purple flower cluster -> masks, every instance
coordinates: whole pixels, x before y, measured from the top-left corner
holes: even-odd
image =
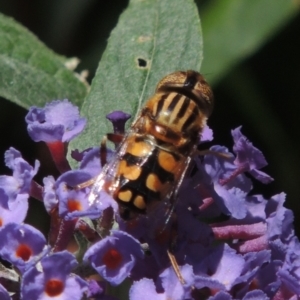
[[[33,168],[23,159],[18,151],[12,148],[5,153],[5,163],[12,171],[12,176],[0,176],[0,257],[7,264],[1,265],[0,286],[0,299],[97,299],[110,300],[117,299],[108,292],[120,284],[130,282],[129,299],[134,300],[145,299],[195,299],[224,300],[236,299],[251,300],[283,299],[296,300],[300,294],[300,245],[293,229],[293,213],[284,207],[285,194],[279,194],[267,199],[260,195],[251,194],[253,178],[267,184],[274,180],[261,170],[267,163],[262,153],[249,142],[238,127],[232,131],[234,145],[232,154],[223,146],[214,146],[203,156],[196,157],[194,171],[183,180],[174,209],[167,222],[165,208],[125,222],[119,215],[117,202],[105,191],[105,182],[96,202],[92,200],[90,194],[94,179],[102,170],[99,148],[92,148],[82,152],[76,151],[71,155],[81,163],[78,169],[72,171],[65,157],[68,142],[79,134],[85,126],[85,120],[80,118],[78,110],[69,101],[54,101],[43,108],[32,107],[26,117],[29,133],[33,140],[46,142],[61,174],[57,179],[50,176],[43,179],[44,187],[37,184],[33,179],[39,168],[38,161]],[[27,213],[29,195],[42,201],[52,221],[48,240],[36,229],[24,222]],[[108,116],[113,125],[115,133],[119,135],[123,133],[128,115],[118,111]],[[212,131],[206,127],[200,142],[213,140]],[[76,251],[70,249],[74,236],[77,243]],[[108,149],[107,160],[113,159],[114,151]],[[120,295],[118,299],[127,299],[129,295]]]

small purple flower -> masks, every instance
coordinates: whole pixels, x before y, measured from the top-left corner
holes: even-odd
[[[138,281],[134,282],[130,290],[130,300],[137,300],[145,298],[149,299],[158,300],[172,299],[175,300],[188,299],[192,299],[191,295],[192,287],[194,280],[194,276],[192,267],[188,265],[183,265],[185,266],[180,267],[180,272],[185,282],[184,285],[180,282],[172,267],[166,269],[160,274],[157,286],[155,284],[152,280],[145,278]]]
[[[212,250],[210,254],[200,263],[194,266],[195,280],[195,286],[198,288],[208,287],[214,290],[225,290],[229,291],[233,285],[235,281],[241,274],[245,264],[244,258],[226,244],[222,245]]]
[[[8,224],[0,230],[0,254],[2,258],[10,262],[22,272],[23,272],[32,266],[36,261],[43,251],[47,251],[46,245],[46,241],[42,233],[33,227],[25,224],[21,225],[13,223]]]
[[[57,207],[58,203],[58,199],[55,192],[55,180],[53,176],[48,176],[43,179],[44,186],[43,193],[43,202],[47,212],[50,213],[53,209]]]
[[[245,262],[244,267],[242,271],[240,276],[235,280],[234,285],[237,289],[236,295],[238,299],[242,299],[249,290],[256,288],[260,288],[259,283],[260,282],[259,277],[259,273],[262,268],[270,262],[271,258],[271,251],[267,250],[256,252],[250,252],[244,255]],[[240,289],[237,288],[240,287]]]
[[[193,267],[189,265],[184,265],[180,267],[180,273],[185,283],[180,282],[172,267],[166,269],[160,274],[159,279],[161,280],[161,284],[164,290],[164,292],[168,299],[186,299],[191,297],[190,293],[191,293],[194,282],[194,278]]]
[[[0,229],[9,223],[14,223],[21,224],[25,219],[27,214],[28,208],[28,195],[26,194],[19,194],[16,199],[12,202],[10,204],[6,203],[3,206],[3,201],[0,202]],[[3,194],[2,195],[3,192],[0,188],[0,198],[2,198]]]
[[[86,119],[80,117],[78,108],[66,99],[61,101],[59,100],[53,101],[50,103],[46,104],[45,108],[40,108],[33,106],[30,108],[28,113],[25,119],[28,125],[28,132],[31,138],[36,142],[43,141],[48,143],[52,143],[58,141],[64,142],[68,142],[75,137],[81,133],[84,128],[86,124]]]
[[[267,165],[267,163],[261,151],[255,147],[253,145],[241,132],[241,126],[233,130],[232,129],[232,134],[234,142],[233,150],[237,156],[234,162],[238,168],[238,172],[248,172],[255,178],[260,181],[264,183],[269,183],[274,180],[274,179],[265,173],[259,170],[260,169]]]
[[[84,170],[76,170],[72,171],[69,171],[61,175],[56,182],[54,186],[59,205],[59,215],[67,220],[74,219],[80,217],[88,217],[94,219],[100,217],[105,208],[112,206],[116,212],[117,209],[117,205],[110,195],[109,195],[104,191],[100,191],[98,195],[99,201],[90,202],[90,194],[91,186],[79,189],[75,189],[76,185],[83,183],[87,181],[91,178],[90,174]]]
[[[66,158],[67,147],[67,143],[82,132],[86,124],[86,119],[80,117],[78,108],[71,103],[66,99],[62,101],[57,100],[47,104],[44,108],[31,107],[25,119],[27,123],[27,129],[30,136],[35,142],[43,141],[46,142],[56,166],[61,173],[68,171],[70,168],[69,164]]]
[[[225,158],[221,156],[217,155],[205,155],[203,162],[203,166],[209,177],[214,183],[219,183],[224,180],[232,174],[236,169],[234,162],[234,156],[230,153],[226,147],[220,146],[212,146],[209,150],[216,153],[224,153],[227,157]],[[238,174],[229,181],[221,185],[228,190],[232,188],[237,188],[241,189],[244,193],[248,193],[252,188],[252,184],[251,180],[241,173],[242,174]],[[198,159],[196,162],[200,169],[201,168],[201,164]]]
[[[89,188],[75,189],[76,185],[84,182],[90,179],[90,175],[86,172],[79,170],[75,170],[73,171],[69,171],[61,175],[58,179],[55,184],[55,189],[57,197],[59,201],[59,213],[61,217],[65,217],[70,214],[76,211],[84,211],[89,208],[88,197],[89,192]]]
[[[259,289],[266,293],[269,297],[271,299],[290,299],[285,297],[281,298],[276,298],[275,296],[281,289],[281,283],[279,279],[277,274],[282,265],[282,262],[275,259],[271,259],[269,263],[263,265],[260,269],[256,271],[255,277],[252,281],[250,287],[250,288],[254,288]]]
[[[124,111],[114,111],[106,115],[106,118],[110,121],[112,122],[115,134],[123,134],[125,131],[125,124],[127,120],[131,118],[131,115],[123,112]]]
[[[143,258],[143,252],[139,242],[128,234],[124,232],[114,230],[116,231],[112,231],[111,236],[108,236],[90,247],[84,256],[84,260],[89,262],[98,273],[105,279],[113,285],[118,285],[127,277],[128,277],[136,262],[138,260]]]
[[[23,185],[27,186],[28,188],[28,184],[24,185],[33,178],[36,174],[40,165],[39,161],[37,161],[36,159],[34,168],[27,163],[22,157],[20,152],[12,147],[10,149],[5,152],[5,165],[13,171],[13,176],[16,177],[20,177],[20,182],[22,178],[22,181]]]
[[[201,184],[202,188],[208,192],[218,206],[218,210],[221,210],[224,214],[228,215],[228,214],[235,218],[240,219],[244,218],[247,212],[245,200],[248,192],[251,190],[251,181],[242,174],[238,175],[225,185],[219,182],[228,175],[232,173],[236,168],[233,163],[233,157],[225,159],[216,155],[205,155],[203,162],[196,160],[199,171],[198,176],[195,174],[195,178]],[[209,149],[214,152],[229,154],[228,150],[224,147],[218,146],[214,146]]]
[[[11,202],[17,199],[18,196],[22,194],[28,197],[30,192],[32,180],[38,171],[40,164],[36,159],[34,168],[25,161],[21,156],[20,152],[13,148],[11,148],[5,152],[5,165],[13,171],[13,176],[8,176],[4,175],[0,176],[0,193],[2,196],[0,202],[9,204]]]
[[[207,124],[203,129],[200,139],[200,141],[201,143],[208,142],[212,141],[214,137],[213,136],[213,131]]]
[[[284,243],[289,241],[294,235],[293,223],[294,217],[291,210],[288,209],[283,206],[285,201],[286,196],[283,192],[279,194],[274,196],[268,201],[266,206],[266,210],[268,229],[268,238],[271,242],[279,237]]]
[[[288,245],[287,244],[286,255],[284,259],[284,262],[277,274],[283,285],[287,290],[291,291],[295,294],[300,295],[300,284],[299,280],[300,276],[300,245],[299,241],[297,237],[294,237]]]
[[[22,280],[21,291],[22,299],[35,299],[48,300],[53,299],[70,300],[68,299],[77,300],[82,299],[83,294],[87,289],[87,283],[78,276],[69,274],[71,271],[77,264],[76,260],[73,255],[66,251],[63,251],[44,258],[41,261],[42,270],[36,268],[32,268],[25,273]]]
[[[67,248],[68,244],[72,237],[78,220],[78,216],[74,216],[74,213],[79,212],[84,212],[89,209],[88,196],[89,188],[83,188],[78,190],[75,188],[77,184],[87,181],[90,177],[88,173],[80,170],[76,170],[72,171],[69,171],[61,175],[55,183],[54,186],[50,179],[49,186],[49,191],[44,195],[49,202],[44,205],[49,206],[50,212],[54,226],[51,226],[51,230],[50,234],[51,238],[51,244],[54,244],[54,249],[56,252]],[[56,197],[58,201],[58,214],[52,214],[52,212],[56,212],[55,201]],[[62,220],[59,220],[58,215],[61,216]]]

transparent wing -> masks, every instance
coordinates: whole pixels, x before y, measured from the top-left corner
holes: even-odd
[[[124,156],[129,145],[128,141],[132,140],[132,138],[136,137],[136,133],[131,129],[125,136],[123,140],[116,151],[111,157],[109,161],[102,169],[101,173],[95,179],[90,192],[88,202],[89,200],[90,206],[98,201],[100,201],[99,196],[101,191],[105,191],[112,196],[117,189],[120,188],[129,181],[123,177],[121,178],[118,172],[119,170],[120,162],[125,159]],[[137,164],[142,167],[147,161],[149,156],[152,154],[150,150],[149,153],[141,158]]]
[[[119,163],[122,158],[124,150],[124,145],[126,142],[126,135],[116,151],[111,157],[109,161],[103,167],[100,173],[96,178],[92,186],[89,196],[88,200],[90,205],[94,204],[101,199],[99,199],[100,192],[104,190],[105,191],[109,194],[112,195],[112,191],[113,187],[116,183],[113,181],[115,180],[118,167]]]

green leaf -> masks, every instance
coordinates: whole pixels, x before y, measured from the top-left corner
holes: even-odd
[[[12,19],[0,14],[0,96],[1,96],[27,109],[32,105],[42,106],[46,103],[54,99],[62,99],[67,98],[78,105],[80,105],[87,92],[87,87],[74,72],[68,69],[65,65],[67,62],[66,58],[57,55],[40,42],[33,34]]]
[[[210,83],[216,82],[243,59],[255,52],[260,47],[265,43],[299,11],[299,6],[296,1],[288,0],[253,0],[249,1],[231,0],[216,0],[209,1],[207,6],[201,10],[201,17],[205,45],[203,65],[201,70],[203,74],[207,74],[208,79]]]
[[[159,80],[172,71],[192,69],[199,70],[202,58],[202,37],[199,17],[196,5],[192,0],[132,0],[120,18],[117,26],[112,32],[95,77],[92,83],[91,90],[82,107],[82,114],[88,118],[88,129],[71,146],[82,150],[93,145],[99,145],[101,138],[107,133],[112,131],[112,126],[105,118],[106,113],[116,110],[122,110],[130,114],[134,117],[146,99],[152,95]],[[139,60],[142,65],[146,66],[139,66]]]

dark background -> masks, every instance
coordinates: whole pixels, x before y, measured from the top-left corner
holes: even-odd
[[[216,102],[216,106],[209,124],[214,130],[215,138],[214,143],[224,145],[231,148],[232,142],[230,131],[238,126],[243,124],[243,133],[264,153],[269,165],[263,170],[275,178],[275,182],[266,186],[255,181],[254,193],[263,193],[266,198],[283,191],[287,193],[287,199],[286,206],[294,210],[296,231],[300,233],[300,181],[299,177],[300,161],[300,131],[298,123],[300,118],[300,45],[299,41],[300,33],[300,14],[286,24],[270,39],[254,53],[234,67],[219,81],[213,86]],[[110,32],[116,24],[120,14],[126,7],[129,1],[121,0],[100,1],[94,0],[79,1],[69,0],[53,0],[49,1],[27,0],[0,0],[0,12],[13,17],[34,33],[49,47],[58,53],[70,57],[75,56],[80,58],[81,62],[79,70],[89,69],[89,81],[93,76]],[[52,163],[47,150],[42,143],[36,144],[31,141],[27,135],[24,119],[27,111],[1,98],[0,121],[0,156],[8,148],[12,146],[20,150],[26,160],[32,163],[37,158],[42,161],[42,167],[39,173],[39,180],[50,173],[58,175]],[[240,108],[254,99],[259,99],[263,105],[246,116],[244,110]],[[30,212],[34,222],[39,223],[40,214],[34,210]],[[265,114],[271,114],[274,121],[271,125],[264,123]],[[1,174],[10,174],[1,159],[0,168]],[[199,1],[199,11],[203,5],[203,1]]]

